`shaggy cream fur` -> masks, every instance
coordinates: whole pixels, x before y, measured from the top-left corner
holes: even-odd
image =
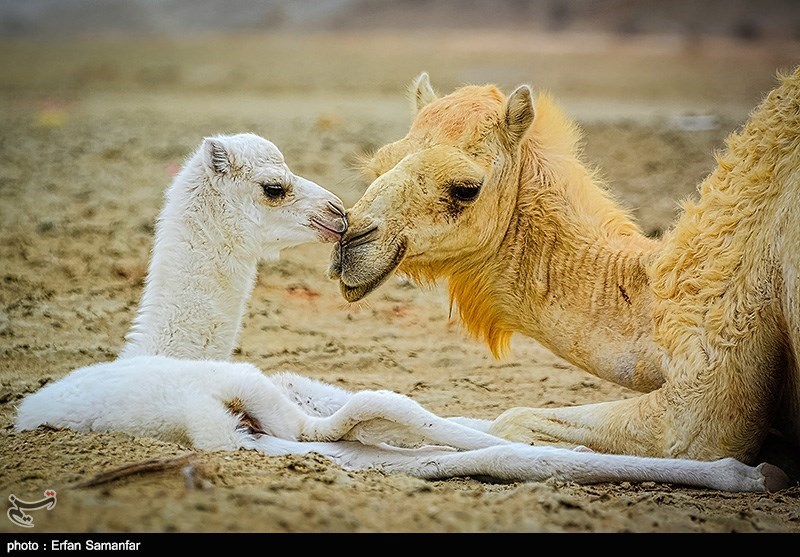
[[[531,336],[563,358],[593,374],[647,394],[626,400],[566,408],[513,408],[498,417],[489,431],[503,437],[524,442],[559,440],[603,452],[710,460],[731,456],[752,464],[772,427],[780,431],[800,463],[800,280],[800,223],[796,213],[800,203],[800,68],[784,76],[717,156],[717,166],[699,187],[699,200],[685,204],[683,216],[661,240],[647,238],[581,158],[578,130],[546,93],[533,100],[529,86],[521,86],[507,97],[495,86],[466,86],[439,98],[423,73],[412,87],[416,116],[406,137],[380,148],[364,165],[372,184],[349,212],[350,227],[332,256],[330,275],[339,280],[344,297],[353,302],[372,292],[395,270],[422,282],[447,278],[451,297],[467,329],[501,356],[514,332]]]

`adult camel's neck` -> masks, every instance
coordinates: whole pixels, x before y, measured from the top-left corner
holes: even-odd
[[[574,157],[549,157],[530,139],[524,146],[517,206],[502,244],[480,267],[484,270],[480,277],[454,276],[450,283],[451,292],[467,325],[473,333],[486,339],[496,354],[508,345],[512,332],[522,333],[535,339],[561,357],[595,375],[639,391],[650,391],[663,383],[659,352],[652,339],[652,296],[647,270],[647,262],[658,243],[642,235],[627,214],[609,196],[588,170]]]
[[[176,186],[167,193],[167,201],[158,219],[154,246],[145,287],[138,311],[120,356],[157,355],[197,359],[228,359],[234,349],[244,311],[255,281],[258,260],[255,252],[247,248],[247,238],[238,227],[236,219],[226,214],[228,210],[218,192],[210,188],[180,188]]]

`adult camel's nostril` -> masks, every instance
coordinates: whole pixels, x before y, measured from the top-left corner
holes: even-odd
[[[373,224],[359,231],[353,231],[353,229],[349,229],[343,236],[340,242],[342,248],[352,248],[369,242],[375,239],[378,233],[378,225]]]

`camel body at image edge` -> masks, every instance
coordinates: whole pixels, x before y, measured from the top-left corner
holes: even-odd
[[[582,162],[579,127],[564,114],[549,93],[541,92],[534,101],[531,86],[523,85],[506,97],[495,85],[468,85],[439,97],[424,72],[411,84],[411,100],[415,117],[406,136],[380,148],[362,161],[370,185],[348,213],[349,228],[331,255],[329,276],[339,281],[342,295],[352,303],[372,293],[396,271],[422,285],[446,278],[451,301],[470,335],[485,341],[497,357],[505,353],[513,333],[525,334],[576,366],[603,379],[646,394],[628,399],[569,407],[508,409],[494,420],[489,432],[518,442],[581,444],[599,452],[657,457],[709,460],[731,457],[753,464],[769,434],[777,432],[794,464],[800,463],[800,220],[800,67],[784,75],[716,155],[716,168],[698,185],[699,199],[685,202],[678,222],[658,240],[644,235],[627,210],[617,203],[596,171]]]

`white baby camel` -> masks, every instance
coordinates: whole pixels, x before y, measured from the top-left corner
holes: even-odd
[[[119,431],[185,443],[202,450],[254,449],[268,455],[319,453],[346,468],[356,470],[373,468],[431,479],[470,475],[517,481],[540,481],[552,477],[582,483],[613,481],[659,481],[731,491],[770,491],[784,487],[788,480],[780,469],[766,463],[753,468],[731,458],[710,462],[611,455],[514,443],[486,434],[490,422],[464,418],[442,419],[406,396],[387,391],[352,392],[288,372],[268,376],[251,364],[229,361],[261,259],[276,259],[284,248],[308,242],[338,240],[347,227],[341,201],[326,189],[292,174],[276,146],[252,133],[206,138],[169,187],[158,223],[150,268],[140,308],[119,359],[80,368],[24,399],[18,409],[16,430],[28,430],[43,425],[80,431]]]

